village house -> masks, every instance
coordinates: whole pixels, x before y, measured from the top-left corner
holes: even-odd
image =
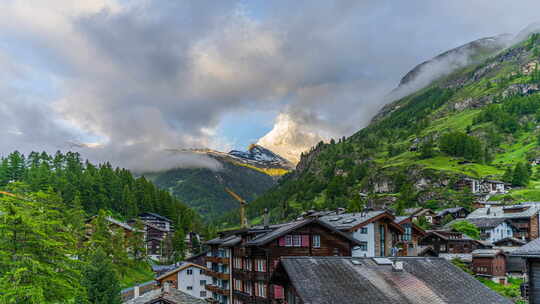
[[[411,217],[412,221],[418,221],[420,217],[424,217],[428,223],[433,224],[434,224],[434,218],[436,214],[433,210],[426,208],[408,208],[410,209],[405,209],[405,214],[409,215]]]
[[[473,203],[473,208],[476,209],[488,207],[492,207],[501,206],[505,204],[501,201],[490,201],[482,200],[478,200]]]
[[[466,218],[469,213],[468,210],[462,207],[455,207],[453,208],[448,208],[440,211],[436,213],[436,214],[433,218],[433,224],[436,225],[441,225],[444,219],[451,216],[452,220]]]
[[[540,304],[540,239],[536,239],[523,246],[513,252],[513,255],[524,258],[525,260],[526,267],[528,279],[528,291],[526,295],[529,299],[529,303],[534,304]]]
[[[499,249],[478,249],[472,252],[472,270],[476,275],[488,278],[496,283],[505,284],[507,283],[506,276],[506,257],[503,251]]]
[[[526,241],[538,238],[540,236],[539,231],[539,218],[540,204],[524,203],[523,204],[507,206],[489,207],[477,209],[468,215],[466,219],[469,220],[474,221],[478,219],[505,219],[507,224],[516,229],[513,232],[513,237]]]
[[[275,299],[283,299],[283,290],[276,286],[270,284],[269,280],[280,258],[284,256],[351,256],[353,247],[361,245],[359,241],[316,218],[311,218],[275,225],[265,225],[221,233],[220,237],[205,243],[211,248],[206,258],[208,271],[211,281],[207,285],[207,289],[210,293],[208,300],[214,303],[228,304],[253,303],[272,303]]]
[[[335,215],[322,216],[319,219],[329,225],[343,232],[347,233],[360,242],[359,246],[353,249],[352,256],[359,257],[389,256],[397,254],[397,246],[401,239],[401,235],[405,232],[403,227],[395,222],[395,216],[387,211],[371,211],[369,212],[346,213]]]
[[[152,290],[142,295],[123,302],[123,304],[208,304],[205,300],[198,298],[192,296],[188,294],[177,289],[171,287],[169,283],[165,283],[161,288]]]
[[[424,304],[443,303],[476,304],[511,304],[511,301],[491,290],[473,277],[441,258],[409,257],[387,258],[320,257],[283,257],[271,279],[272,284],[283,286],[285,300],[277,303],[298,304],[316,303],[321,304],[349,303],[382,304],[407,303]]]
[[[211,280],[207,274],[208,270],[206,267],[191,263],[181,263],[178,267],[163,274],[157,277],[155,281],[158,281],[160,286],[164,286],[166,282],[173,288],[179,290],[196,298],[205,299],[207,298],[206,284]]]
[[[160,215],[155,213],[146,212],[138,215],[138,218],[143,222],[151,224],[168,232],[173,232],[174,230],[174,226],[172,225],[172,221],[166,217]]]
[[[479,229],[480,233],[480,240],[488,241],[492,243],[504,239],[511,238],[516,234],[517,230],[510,221],[504,218],[470,218],[466,219],[461,219],[453,221],[444,226],[449,229],[456,223],[460,221],[466,221],[474,225]]]
[[[480,193],[489,194],[504,194],[508,193],[509,185],[501,181],[491,180],[481,180],[469,178],[463,178],[455,183],[454,188],[457,190],[463,190],[468,189],[474,194]]]
[[[174,231],[174,228],[170,219],[154,213],[145,212],[140,214],[138,217],[142,222],[144,226],[144,235],[147,252],[147,255],[152,259],[157,261],[161,260],[164,254],[163,250],[166,246],[164,242],[168,242],[167,238],[171,236]],[[129,221],[130,225],[134,226],[137,220],[133,219]]]
[[[403,228],[404,232],[399,235],[399,239],[398,246],[400,249],[398,253],[399,256],[418,256],[418,248],[420,239],[424,237],[426,233],[422,228],[415,224],[410,216],[399,216],[395,218],[395,222]]]
[[[462,233],[453,231],[443,230],[432,230],[427,232],[425,237],[421,239],[419,243],[420,251],[419,255],[425,255],[427,252],[434,253],[438,256],[440,254],[468,254],[473,252],[474,250],[479,249],[489,248],[490,246],[480,241],[471,238]]]

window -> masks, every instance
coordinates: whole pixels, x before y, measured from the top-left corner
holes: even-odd
[[[237,279],[234,279],[234,289],[238,291],[242,291],[242,281]]]
[[[192,269],[188,269],[187,271],[187,275],[192,275],[193,274],[193,270]]]
[[[207,294],[206,291],[200,291],[200,297],[202,298],[206,298]]]
[[[202,274],[200,275],[204,274],[204,270],[200,269],[199,270],[199,274]]]
[[[244,262],[244,269],[250,271],[252,271],[252,265],[251,260],[246,258]]]
[[[191,286],[187,286],[187,290],[191,290],[194,288]]]
[[[286,243],[285,246],[289,247],[293,246],[293,239],[292,235],[287,235],[285,238]]]
[[[293,235],[293,246],[296,247],[301,247],[302,243],[302,239],[301,235]]]
[[[242,269],[242,259],[238,257],[235,257],[234,260],[234,268],[237,269]]]
[[[266,296],[266,284],[262,281],[260,281],[255,283],[255,288],[256,296],[265,298]]]
[[[321,246],[321,240],[320,235],[313,235],[312,238],[313,247],[316,248],[320,248]]]
[[[261,259],[257,259],[256,262],[256,271],[259,272],[265,272],[266,268],[266,261]]]
[[[362,227],[360,230],[360,234],[368,234],[368,228],[366,227]]]
[[[362,242],[359,246],[359,250],[363,251],[367,251],[368,249],[367,242]]]
[[[200,280],[200,284],[201,286],[205,286],[206,284],[206,280]]]
[[[250,281],[245,281],[244,292],[250,295],[252,295],[252,282]]]

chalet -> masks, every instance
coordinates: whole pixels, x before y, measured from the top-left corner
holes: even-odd
[[[433,220],[433,224],[437,225],[441,224],[444,218],[450,216],[453,220],[462,218],[466,218],[469,213],[466,208],[460,207],[453,207],[455,208],[450,208],[442,210],[436,213]]]
[[[433,220],[436,215],[436,214],[433,210],[425,208],[412,208],[408,209],[405,209],[405,213],[409,215],[413,221],[417,221],[420,217],[424,217],[430,224],[434,224],[434,220]]]
[[[513,237],[524,240],[529,240],[538,238],[540,236],[539,231],[539,216],[540,204],[524,203],[518,205],[504,206],[480,208],[475,210],[467,216],[467,220],[475,220],[480,218],[489,219],[506,219],[509,224],[516,229],[513,233],[514,233]]]
[[[463,234],[463,233],[445,230],[430,230],[432,231],[427,231],[426,236],[420,240],[419,245],[422,252],[429,246],[437,255],[442,253],[445,254],[455,254],[472,253],[473,250],[488,248],[489,246],[481,241],[475,240]]]
[[[359,246],[352,251],[352,256],[359,257],[388,256],[397,255],[397,246],[401,239],[401,236],[404,232],[404,228],[395,222],[395,218],[389,211],[372,211],[368,212],[350,213],[320,217],[320,220],[343,232],[346,232],[360,242]]]
[[[476,279],[445,260],[440,258],[409,257],[387,258],[320,257],[284,257],[281,261],[271,279],[272,284],[283,286],[285,303],[290,304],[306,304],[310,303],[325,304],[346,303],[385,304],[404,303],[427,304],[439,303],[480,304],[511,304],[510,300],[489,289]]]
[[[209,292],[209,302],[226,304],[233,303],[272,303],[275,299],[283,299],[283,290],[270,284],[269,280],[281,256],[351,256],[353,247],[359,246],[360,242],[323,221],[316,218],[311,218],[282,224],[260,226],[221,233],[219,238],[211,240],[206,243],[210,248],[207,258],[208,275],[212,278],[206,287]]]
[[[425,236],[426,232],[420,227],[414,223],[411,216],[399,216],[395,218],[395,222],[403,228],[404,232],[399,235],[399,239],[398,246],[400,247],[399,256],[417,256],[419,252],[418,247],[419,240]]]
[[[455,220],[445,225],[445,228],[450,228],[456,223],[460,221],[466,221],[470,223],[475,225],[480,231],[480,239],[491,242],[495,242],[504,239],[513,237],[517,230],[508,219],[502,218],[470,218],[466,219],[461,219]]]
[[[502,250],[498,249],[478,249],[472,252],[472,269],[474,273],[478,276],[486,277],[497,283],[506,284],[506,255]]]
[[[494,201],[478,200],[473,203],[473,208],[476,209],[480,208],[493,207],[505,205],[504,204],[502,201]]]
[[[468,189],[474,194],[480,193],[493,194],[504,194],[508,193],[509,185],[501,181],[491,180],[480,180],[469,178],[463,178],[455,183],[454,188],[457,190],[463,190]]]
[[[155,213],[146,212],[144,213],[139,214],[139,219],[146,223],[148,223],[165,230],[169,232],[174,231],[174,228],[171,220],[165,217]]]
[[[155,280],[159,282],[160,286],[164,286],[167,282],[171,288],[177,289],[196,298],[205,299],[207,298],[206,284],[210,281],[210,277],[207,274],[208,269],[205,267],[200,265],[189,263],[183,263],[176,268],[160,275]]]
[[[540,239],[536,239],[523,246],[513,252],[513,256],[518,256],[524,258],[526,262],[526,269],[528,276],[528,291],[529,303],[536,304],[540,303]]]
[[[150,291],[139,297],[136,297],[130,300],[123,302],[123,304],[207,304],[206,301],[192,296],[177,289],[173,288],[167,283],[161,288]]]
[[[504,248],[505,247],[520,247],[526,244],[527,243],[519,239],[517,239],[513,237],[508,237],[495,241],[492,242],[493,246]]]

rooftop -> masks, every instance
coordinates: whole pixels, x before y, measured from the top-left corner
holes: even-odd
[[[475,210],[467,216],[467,220],[471,219],[480,218],[517,218],[530,217],[536,214],[540,211],[540,205],[536,204],[532,204],[528,205],[524,204],[508,206],[493,206],[489,207],[479,208]],[[505,212],[505,210],[514,209],[518,209],[523,207],[522,211]]]
[[[157,299],[162,299],[169,302],[177,304],[207,304],[206,300],[199,299],[171,287],[168,293],[160,289],[157,289],[149,292],[139,297],[127,301],[123,304],[143,304],[154,303]]]
[[[528,257],[540,257],[540,239],[535,239],[525,245],[524,245],[518,249],[513,251],[512,255]]]
[[[324,216],[320,217],[320,220],[338,229],[350,229],[360,224],[376,217],[386,212],[386,211],[383,210],[375,211],[352,213],[347,213],[336,215]]]
[[[288,276],[297,293],[305,303],[318,304],[331,304],[335,303],[352,304],[362,298],[362,303],[371,304],[390,304],[397,303],[432,304],[436,303],[461,304],[508,304],[513,303],[489,289],[477,280],[442,258],[409,257],[389,258],[389,262],[402,262],[403,270],[395,270],[392,264],[378,262],[371,258],[331,257],[287,257],[282,259],[281,266]]]

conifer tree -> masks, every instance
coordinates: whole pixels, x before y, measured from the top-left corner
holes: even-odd
[[[92,252],[85,264],[83,275],[83,285],[87,293],[85,296],[89,304],[121,304],[122,302],[120,295],[121,290],[117,274],[109,257],[102,249],[99,248],[93,252]]]

